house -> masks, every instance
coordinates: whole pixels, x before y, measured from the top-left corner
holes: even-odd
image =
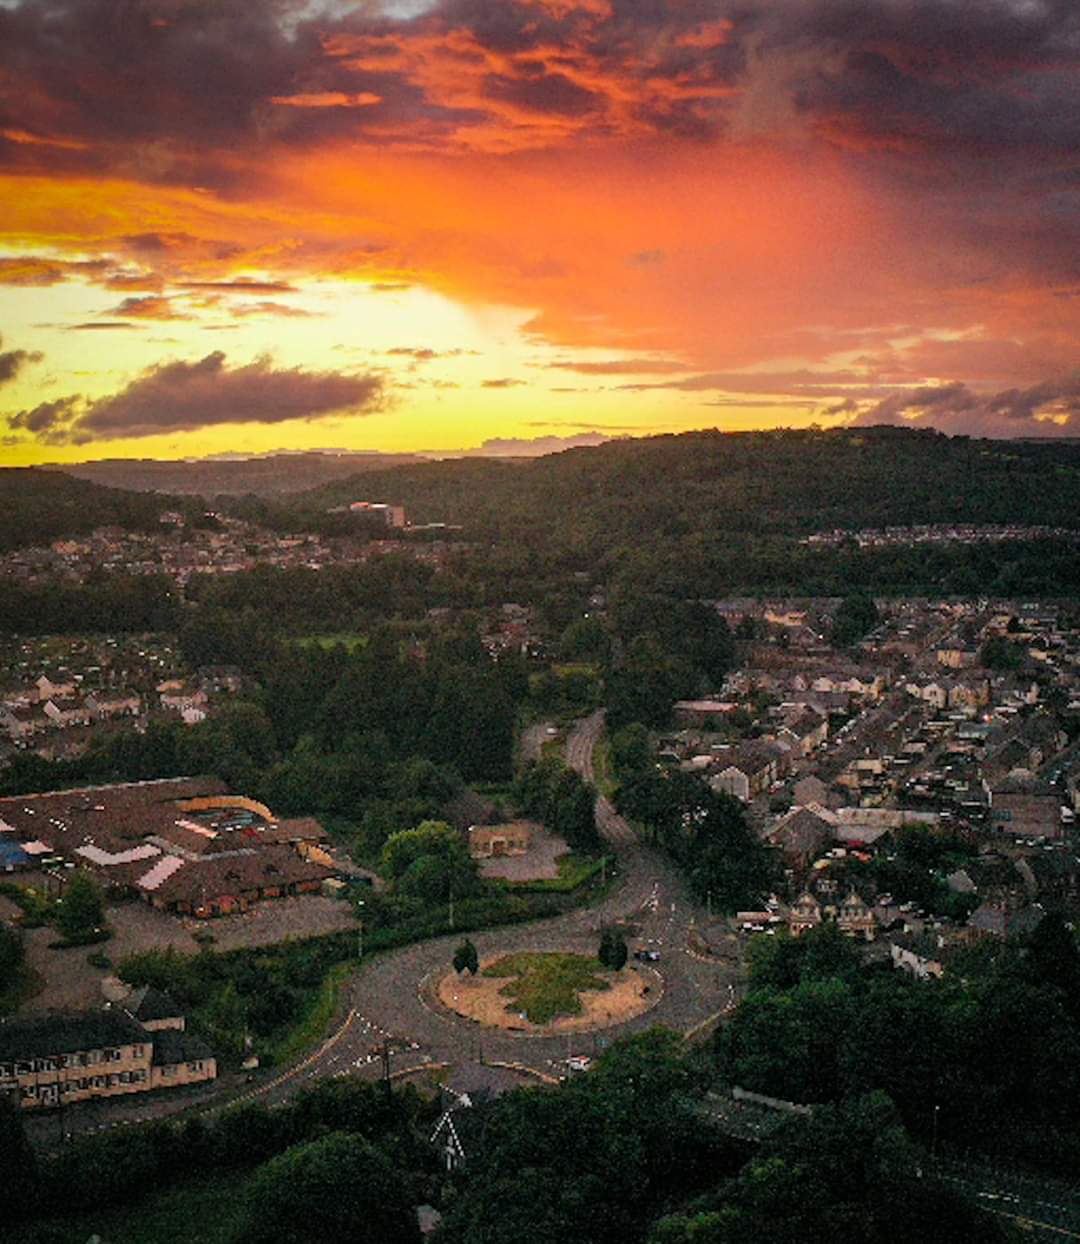
[[[810,892],[804,892],[792,906],[789,915],[789,929],[793,936],[799,936],[805,932],[820,925],[823,918],[821,904]]]
[[[918,979],[939,978],[943,975],[944,969],[942,958],[941,939],[926,931],[919,933],[898,933],[889,937],[888,942],[894,967],[908,971]]]
[[[163,910],[202,917],[247,910],[252,904],[267,899],[319,891],[323,881],[337,872],[319,846],[326,840],[325,831],[313,818],[277,819],[266,805],[240,795],[231,795],[219,780],[207,777],[169,779],[102,786],[0,799],[0,823],[5,837],[20,842],[25,851],[61,856],[66,862],[92,871],[105,889],[113,895],[138,897]]]
[[[739,706],[735,701],[703,699],[701,700],[682,700],[675,703],[673,710],[676,722],[686,727],[699,728],[709,726],[721,721]]]
[[[833,841],[835,830],[826,819],[806,807],[795,807],[767,833],[766,841],[782,853],[785,866],[798,874],[804,873],[814,861]]]
[[[870,941],[875,939],[877,931],[877,922],[872,910],[853,888],[838,907],[836,919],[837,926],[847,935],[857,940]]]
[[[990,822],[993,829],[1021,838],[1060,839],[1063,834],[1059,795],[1055,788],[1037,778],[1018,776],[1011,776],[993,787],[991,791]]]
[[[804,709],[783,725],[778,733],[781,738],[789,739],[803,756],[808,756],[817,748],[824,744],[828,736],[828,721],[826,717],[809,709]]]
[[[718,771],[709,780],[709,784],[715,791],[725,791],[745,802],[749,802],[767,791],[771,785],[779,779],[782,769],[786,770],[786,752],[778,745],[758,740],[752,740],[718,754],[717,763]]]
[[[829,786],[815,775],[811,774],[796,782],[793,789],[795,804],[805,806],[813,804],[829,807],[832,798]]]
[[[526,854],[529,848],[531,827],[528,823],[519,821],[495,826],[472,826],[468,832],[468,843],[470,854],[473,859],[486,859],[494,857]]]
[[[110,1007],[94,1012],[0,1021],[0,1092],[10,1095],[19,1107],[30,1110],[211,1081],[217,1076],[217,1062],[210,1048],[199,1038],[187,1032],[182,1014],[162,1015],[161,1011],[176,1011],[164,994],[158,994],[147,1007],[145,997],[136,1003],[135,1011],[146,1011],[147,1021],[141,1022],[130,1009]]]

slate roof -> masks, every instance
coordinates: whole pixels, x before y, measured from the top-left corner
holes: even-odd
[[[190,1032],[173,1029],[165,1029],[148,1034],[153,1040],[153,1065],[164,1066],[210,1059],[214,1057],[213,1051],[202,1039]]]
[[[0,1060],[9,1061],[34,1057],[46,1057],[89,1050],[148,1042],[149,1036],[141,1025],[120,1009],[103,1010],[76,1014],[61,1014],[30,1019],[11,1019],[0,1021]]]
[[[132,993],[124,1009],[141,1023],[182,1017],[182,1010],[169,994],[150,986],[143,986]]]

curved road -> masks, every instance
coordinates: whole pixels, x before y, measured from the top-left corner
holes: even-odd
[[[635,925],[640,931],[639,941],[659,951],[657,969],[663,980],[663,995],[647,1013],[595,1033],[528,1035],[492,1030],[453,1014],[426,999],[424,983],[447,970],[460,934],[414,945],[380,957],[358,971],[348,986],[346,1002],[351,1014],[345,1026],[305,1063],[252,1093],[265,1100],[285,1097],[306,1081],[331,1074],[381,1074],[380,1043],[390,1041],[392,1068],[399,1070],[427,1063],[507,1062],[549,1074],[571,1054],[592,1054],[602,1038],[610,1039],[660,1023],[687,1033],[722,1010],[731,1000],[735,983],[731,967],[705,961],[686,950],[688,933],[698,915],[681,878],[664,858],[640,841],[603,795],[596,804],[599,830],[616,850],[621,883],[602,903],[528,925],[470,934],[481,957],[525,949],[595,952],[601,928],[619,921]],[[593,750],[604,728],[603,711],[577,722],[567,739],[567,762],[586,778],[593,779]]]
[[[662,979],[662,991],[651,1009],[623,1023],[592,1033],[527,1035],[491,1029],[455,1015],[427,999],[424,983],[448,970],[461,933],[405,947],[362,964],[343,991],[344,1021],[322,1045],[298,1064],[236,1096],[225,1093],[194,1099],[117,1102],[107,1116],[75,1109],[66,1112],[62,1127],[73,1133],[111,1126],[120,1120],[143,1121],[191,1109],[210,1112],[243,1101],[281,1102],[319,1077],[354,1074],[375,1078],[382,1074],[382,1046],[389,1044],[391,1070],[399,1072],[432,1064],[506,1063],[547,1076],[560,1074],[569,1055],[591,1055],[613,1038],[661,1024],[687,1033],[716,1016],[734,1000],[738,985],[731,962],[709,962],[686,951],[688,935],[700,912],[694,908],[681,878],[661,855],[642,843],[603,795],[597,800],[597,824],[616,856],[620,883],[601,903],[530,924],[470,934],[482,958],[516,950],[568,950],[595,955],[602,927],[619,922],[633,925],[640,934],[634,941],[659,951],[660,961],[650,965]],[[593,750],[605,726],[602,710],[576,723],[566,739],[567,762],[588,780],[593,780]],[[57,1122],[41,1118],[42,1135],[53,1136]],[[543,722],[535,734],[538,742],[547,736]]]

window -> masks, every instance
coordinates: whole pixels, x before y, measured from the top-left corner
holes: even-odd
[[[92,1079],[92,1087],[96,1089],[105,1088],[106,1080],[104,1076],[94,1076]]]
[[[23,1099],[35,1099],[37,1096],[37,1087],[33,1085],[23,1087],[22,1092]]]
[[[132,1056],[136,1058],[142,1057],[144,1052],[144,1047],[141,1045],[136,1045],[132,1047]]]
[[[117,1048],[105,1050],[105,1057],[106,1061],[120,1061],[123,1057],[123,1051]]]
[[[107,1077],[108,1087],[116,1087],[119,1081],[119,1076],[115,1074],[111,1074]]]
[[[145,1083],[148,1074],[143,1070],[138,1070],[131,1073],[133,1082],[138,1083]]]
[[[87,1051],[85,1055],[85,1061],[88,1066],[97,1064],[102,1061],[102,1056],[101,1051],[97,1050]]]
[[[5,1079],[13,1077],[13,1066],[9,1064],[4,1064],[0,1063],[0,1079]]]
[[[175,1066],[162,1066],[162,1076],[165,1078],[172,1078],[175,1074]]]
[[[33,1069],[33,1064],[29,1061],[24,1061],[15,1063],[15,1071],[16,1075],[23,1075],[32,1073]]]
[[[204,1068],[204,1064],[202,1060],[197,1060],[188,1064],[190,1072],[202,1072]]]
[[[131,1083],[131,1072],[122,1072],[119,1076],[120,1083],[125,1084]]]

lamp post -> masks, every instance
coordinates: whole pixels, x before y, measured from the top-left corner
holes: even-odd
[[[364,930],[363,917],[364,900],[357,900],[358,916],[357,945],[357,956],[358,960],[362,960],[363,954],[363,934]]]

